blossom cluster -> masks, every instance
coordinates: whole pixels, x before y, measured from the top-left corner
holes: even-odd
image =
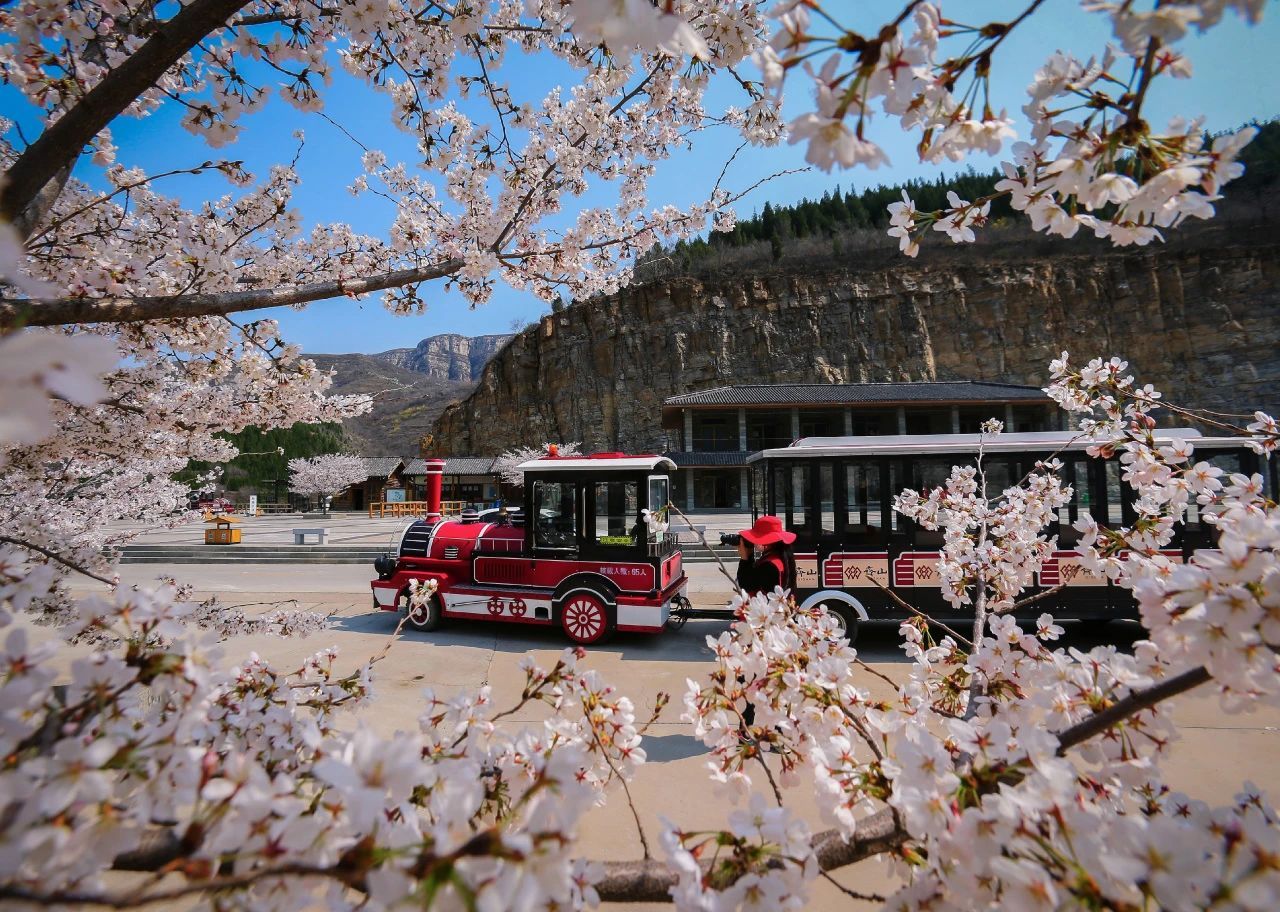
[[[945,538],[939,567],[943,597],[956,609],[974,604],[975,593],[983,598],[986,610],[999,611],[1011,608],[1018,593],[1030,586],[1035,572],[1052,551],[1053,542],[1043,535],[1043,529],[1057,518],[1057,509],[1070,501],[1071,489],[1063,487],[1057,474],[1061,464],[1055,460],[1039,464],[1022,481],[989,499],[981,449],[975,465],[957,467],[943,485],[923,493],[908,489],[895,496],[893,508],[928,530],[942,530]],[[984,440],[994,438],[1001,430],[999,421],[989,422]]]
[[[1222,186],[1244,172],[1236,158],[1257,132],[1252,126],[1205,141],[1202,119],[1176,117],[1161,131],[1144,121],[1142,105],[1154,80],[1189,78],[1192,66],[1178,44],[1192,29],[1203,31],[1218,24],[1228,7],[1252,24],[1262,17],[1263,0],[1190,0],[1172,3],[1084,3],[1085,11],[1109,18],[1115,42],[1087,61],[1055,50],[1034,75],[1022,112],[1032,127],[1029,140],[1015,144],[994,196],[1008,196],[1013,208],[1026,214],[1034,231],[1071,238],[1083,227],[1119,246],[1148,244],[1188,219],[1211,218]],[[838,23],[848,11],[794,1],[772,7],[779,24],[769,43],[754,53],[767,91],[779,98],[790,70],[801,68],[813,89],[814,109],[788,121],[788,141],[805,144],[807,160],[825,170],[862,165],[873,168],[889,162],[885,150],[870,137],[872,122],[879,111],[919,137],[919,155],[926,162],[960,161],[972,153],[998,154],[1016,134],[1007,110],[992,110],[990,85],[1001,45],[1012,32],[1034,18],[1036,3],[1010,22],[965,23],[944,17],[941,2],[909,2],[895,20],[876,29],[858,31]],[[992,197],[970,202],[952,194],[945,210],[918,214],[910,200],[895,212],[889,232],[907,255],[916,256],[925,229],[944,231],[955,244],[975,241],[974,228],[985,224]]]
[[[316,457],[290,459],[288,465],[290,474],[289,487],[291,491],[312,496],[326,496],[338,494],[353,484],[364,481],[368,478],[369,472],[362,458],[354,455],[342,454],[324,454]]]
[[[573,858],[574,832],[582,814],[601,800],[608,782],[630,778],[645,758],[632,706],[592,672],[578,669],[581,653],[566,652],[550,671],[528,662],[522,704],[539,700],[552,709],[543,725],[512,730],[500,726],[487,689],[446,698],[424,693],[420,730],[383,737],[360,723],[380,656],[343,673],[335,649],[322,650],[294,669],[276,669],[256,654],[225,668],[218,634],[188,623],[196,607],[164,589],[82,600],[68,634],[81,639],[95,631],[109,634],[96,642],[116,645],[72,658],[69,684],[55,691],[57,640],[36,646],[18,611],[46,579],[0,554],[0,625],[9,628],[0,647],[0,745],[7,759],[0,776],[0,795],[8,812],[0,826],[0,887],[6,895],[55,902],[70,894],[116,896],[105,874],[121,857],[163,849],[168,864],[197,883],[221,870],[234,875],[218,885],[220,901],[279,910],[346,906],[348,889],[359,889],[371,909],[454,903],[513,909],[523,903],[576,909],[590,902],[598,868]]]

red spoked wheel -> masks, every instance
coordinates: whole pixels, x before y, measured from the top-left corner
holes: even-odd
[[[565,602],[561,615],[562,628],[568,637],[576,643],[587,645],[599,642],[607,633],[608,619],[606,606],[600,598],[590,593],[575,593]]]
[[[525,616],[527,609],[525,601],[520,598],[516,598],[511,601],[509,608],[510,612],[513,617],[521,618]]]
[[[487,606],[488,610],[491,615],[497,616],[503,614],[504,602],[499,596],[494,596],[489,599]]]

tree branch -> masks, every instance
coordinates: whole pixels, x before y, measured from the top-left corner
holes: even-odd
[[[1083,742],[1140,711],[1209,681],[1213,676],[1202,666],[1198,666],[1144,690],[1134,692],[1106,709],[1087,718],[1058,734],[1059,746],[1057,753],[1060,757],[1069,749]]]
[[[838,830],[832,829],[815,834],[811,843],[821,870],[826,871],[847,866],[870,857],[894,850],[906,840],[907,834],[896,823],[891,810],[885,809],[859,821],[856,834],[847,842]],[[664,862],[654,861],[604,862],[606,874],[595,886],[602,902],[671,902],[670,890],[676,883],[676,877]]]
[[[120,323],[217,315],[305,303],[336,297],[363,294],[418,283],[451,275],[463,266],[461,259],[450,259],[435,265],[388,272],[366,278],[333,280],[289,287],[233,292],[206,293],[145,297],[63,298],[43,300],[0,300],[0,329],[22,326],[55,326],[69,324]]]
[[[159,28],[141,47],[108,74],[33,142],[6,172],[8,183],[0,192],[0,217],[14,222],[53,177],[77,158],[86,144],[158,80],[205,36],[226,24],[232,15],[247,4],[248,0],[193,0]]]

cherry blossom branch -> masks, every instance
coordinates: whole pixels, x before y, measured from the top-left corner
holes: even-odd
[[[229,24],[236,27],[246,27],[259,25],[285,23],[304,18],[301,14],[280,12],[267,14],[255,14],[236,17]],[[341,16],[341,9],[334,7],[321,7],[313,11],[315,15],[327,18]]]
[[[960,644],[970,649],[973,649],[973,642],[946,624],[921,611],[909,603],[892,590],[882,584],[873,575],[867,575],[869,579],[896,604],[900,607],[925,621],[929,624],[937,627],[953,638]]]
[[[1058,755],[1062,756],[1069,749],[1089,739],[1131,716],[1158,703],[1196,687],[1211,680],[1212,676],[1205,667],[1199,666],[1167,679],[1149,688],[1133,692],[1106,709],[1093,715],[1065,730],[1057,736],[1059,741]]]
[[[12,221],[18,218],[50,179],[77,157],[89,142],[208,34],[220,27],[238,10],[247,5],[248,0],[193,0],[160,27],[145,43],[118,65],[33,142],[6,171],[7,183],[0,191],[0,218]]]
[[[36,552],[53,560],[72,570],[112,587],[116,586],[116,581],[101,576],[91,571],[63,556],[51,550],[27,541],[6,536],[0,535],[0,543],[13,545]]]
[[[450,259],[435,265],[388,272],[366,278],[338,279],[290,287],[261,289],[246,291],[159,296],[35,299],[30,300],[0,299],[0,329],[22,326],[56,326],[70,324],[123,323],[216,315],[300,304],[344,296],[355,296],[419,283],[452,275],[463,266],[462,259]]]
[[[740,591],[738,582],[735,576],[730,574],[724,562],[707,541],[704,531],[699,529],[693,524],[688,516],[672,504],[668,504],[666,508],[683,520],[689,528],[699,539],[704,548],[713,556],[721,573],[728,579],[735,592]]]
[[[810,843],[821,871],[831,871],[897,849],[907,840],[908,834],[895,821],[893,812],[887,809],[875,813],[859,821],[855,835],[847,840],[837,829],[826,830],[814,835]],[[624,861],[620,862],[604,862],[605,877],[594,885],[602,902],[672,902],[670,891],[677,882],[677,877],[664,862],[652,861]],[[710,861],[702,863],[706,870],[710,870]]]

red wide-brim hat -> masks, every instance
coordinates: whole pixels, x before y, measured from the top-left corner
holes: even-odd
[[[752,528],[740,531],[743,539],[757,546],[763,547],[778,542],[789,544],[794,542],[796,538],[795,534],[784,529],[782,522],[778,517],[770,515],[763,515],[757,519]]]

